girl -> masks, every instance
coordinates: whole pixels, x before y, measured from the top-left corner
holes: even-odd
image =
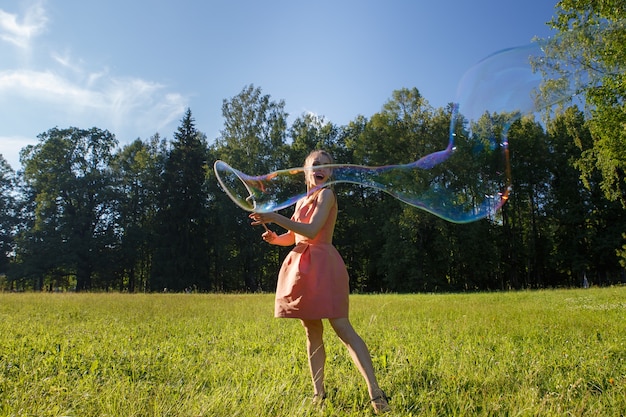
[[[349,279],[346,267],[339,253],[332,244],[332,240],[338,209],[335,193],[331,188],[321,188],[329,179],[332,173],[330,169],[318,166],[333,164],[333,159],[327,151],[317,150],[310,153],[305,162],[305,175],[307,195],[297,202],[293,216],[289,219],[277,213],[251,213],[252,225],[274,223],[286,229],[286,233],[280,235],[268,230],[261,237],[268,243],[283,246],[295,245],[282,264],[278,279],[275,304],[275,317],[300,319],[306,333],[308,358],[314,389],[313,402],[321,403],[325,397],[324,379],[325,351],[323,341],[323,326],[322,319],[326,318],[349,352],[356,366],[365,379],[374,411],[378,413],[390,411],[387,399],[377,382],[368,348],[352,326],[348,318]]]

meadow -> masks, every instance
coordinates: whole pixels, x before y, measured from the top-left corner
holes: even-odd
[[[90,294],[0,293],[0,416],[125,416],[255,416],[373,416],[364,383],[333,331],[326,330],[328,398],[322,408],[313,406],[303,330],[298,321],[273,319],[273,295],[161,294]],[[625,416],[626,405],[626,287],[467,294],[351,295],[351,321],[369,346],[380,382],[391,398],[392,416]]]

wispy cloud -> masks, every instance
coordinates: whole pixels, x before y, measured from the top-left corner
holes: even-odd
[[[25,69],[9,70],[0,72],[0,92],[9,95],[18,95],[23,97],[45,101],[55,104],[75,103],[81,107],[93,102],[93,98],[94,94],[88,90],[82,89],[68,81],[51,72],[46,71],[45,72]]]
[[[88,116],[90,120],[96,119],[106,125],[101,128],[128,130],[144,132],[148,129],[154,129],[153,133],[175,120],[184,112],[186,100],[181,94],[167,92],[165,85],[136,78],[125,78],[104,76],[100,73],[87,75],[86,82],[78,82],[49,71],[21,70],[0,71],[0,93],[7,97],[19,97],[34,101],[40,104],[48,104],[57,109],[62,109],[73,117]]]
[[[51,49],[45,49],[50,42],[38,44],[37,38],[45,32],[48,20],[43,0],[36,0],[21,14],[12,14],[0,8],[0,39],[28,52],[37,52],[38,59],[29,61],[24,65],[12,68],[0,65],[0,96],[4,102],[26,103],[25,112],[31,112],[33,107],[46,114],[31,114],[34,119],[43,117],[52,120],[52,125],[95,126],[113,131],[122,142],[155,133],[168,126],[181,116],[187,106],[187,97],[172,91],[166,85],[149,80],[112,73],[108,68],[92,68],[89,62],[75,56],[70,45],[52,45]],[[22,138],[12,143],[23,142]]]
[[[76,73],[82,73],[83,71],[81,63],[75,63],[69,51],[67,49],[65,52],[61,53],[54,51],[50,53],[50,55],[54,62],[60,65],[61,67],[66,68]]]
[[[20,48],[25,49],[29,48],[32,39],[44,32],[48,20],[42,1],[33,4],[25,10],[24,16],[20,19],[17,14],[12,14],[0,9],[0,39],[15,45]]]

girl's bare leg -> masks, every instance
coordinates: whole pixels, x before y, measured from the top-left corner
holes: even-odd
[[[352,326],[348,318],[329,319],[333,328],[348,350],[355,364],[365,380],[368,388],[369,395],[376,412],[384,412],[389,411],[386,398],[383,392],[379,387],[374,371],[373,365],[369,351],[364,341],[356,332]]]
[[[323,340],[323,324],[321,320],[301,320],[306,332],[307,340],[307,348],[308,358],[314,390],[315,397],[323,398],[325,394],[324,383],[324,370],[326,355]]]

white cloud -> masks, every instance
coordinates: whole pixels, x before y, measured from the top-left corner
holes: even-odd
[[[28,7],[21,21],[16,14],[12,14],[0,9],[0,39],[13,44],[21,48],[25,49],[29,48],[32,39],[44,31],[48,20],[43,6],[43,2],[38,2]]]
[[[101,95],[105,111],[109,114],[115,126],[132,126],[134,131],[141,132],[151,128],[151,133],[156,133],[156,131],[173,121],[183,114],[186,104],[186,98],[177,93],[167,93],[164,86],[160,84],[135,78],[117,78],[109,79],[104,83]]]
[[[70,53],[66,51],[62,54],[57,52],[52,52],[51,55],[52,59],[63,67],[68,69],[76,73],[82,73],[83,71],[80,65],[73,62]]]
[[[183,114],[186,104],[186,98],[177,93],[167,93],[164,85],[136,78],[115,78],[98,73],[89,75],[86,83],[77,82],[49,71],[21,70],[0,71],[0,93],[5,97],[17,97],[30,100],[40,104],[49,104],[58,112],[65,113],[67,118],[85,116],[104,125],[99,127],[114,130],[134,130],[139,134],[151,129],[151,133],[155,133],[160,127],[165,126]]]
[[[0,151],[14,168],[20,149],[36,140],[36,138],[26,138],[33,130],[40,133],[44,129],[56,126],[75,126],[83,128],[94,126],[112,131],[122,143],[140,137],[144,138],[171,126],[184,112],[187,106],[188,98],[179,93],[168,91],[168,87],[160,83],[135,77],[118,76],[105,67],[93,70],[87,62],[72,55],[71,46],[55,45],[54,49],[39,53],[38,57],[48,57],[44,60],[28,61],[24,66],[9,68],[0,59],[0,104],[4,106],[0,118],[4,136],[0,138]],[[36,0],[22,15],[11,14],[0,8],[0,40],[13,44],[29,54],[42,46],[35,43],[36,39],[46,28],[48,20],[43,4],[45,0]]]
[[[82,89],[75,85],[49,71],[19,70],[8,70],[0,72],[0,91],[8,95],[11,94],[56,104],[60,104],[75,103],[80,106],[87,106],[98,101],[94,99],[94,94],[88,90]]]
[[[18,136],[0,136],[0,153],[10,165],[13,170],[18,170],[21,166],[19,159],[19,154],[22,149],[29,145],[34,145],[38,142],[38,138],[30,138]]]

